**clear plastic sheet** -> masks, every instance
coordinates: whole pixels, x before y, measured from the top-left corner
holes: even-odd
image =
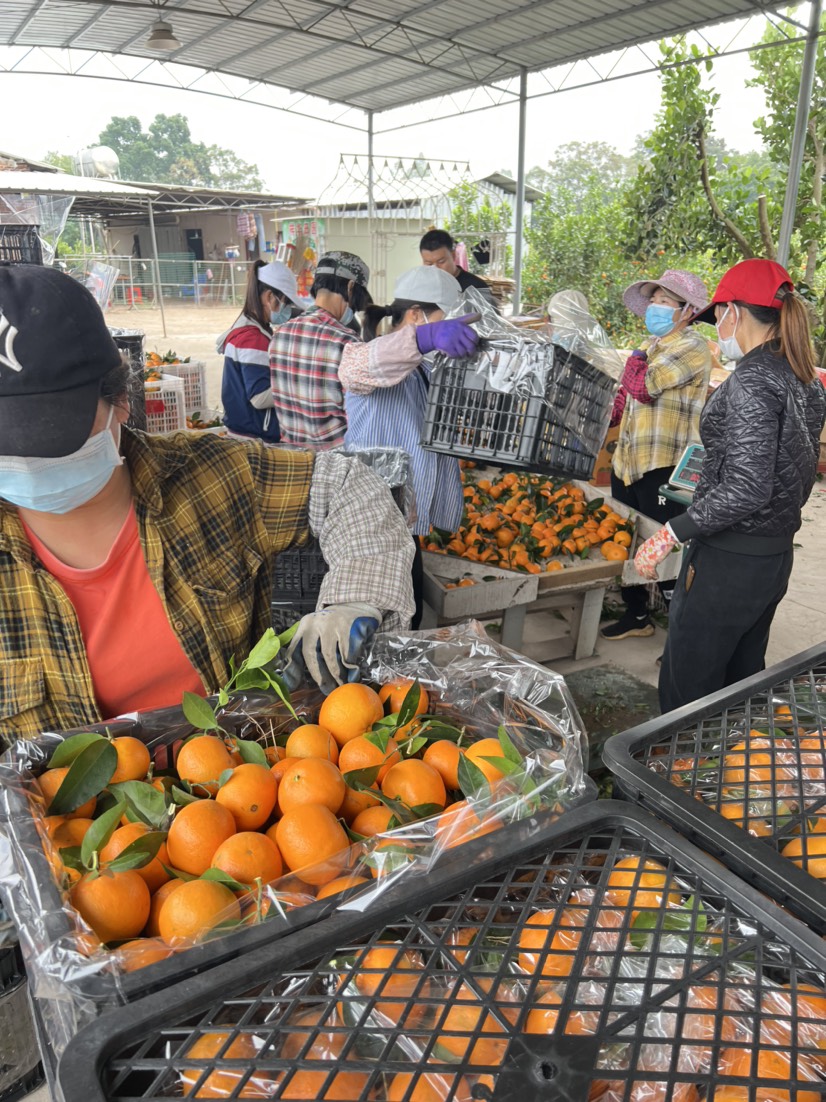
[[[58,241],[63,232],[75,198],[55,195],[22,195],[0,195],[0,223],[34,225],[39,227],[38,236],[41,243],[43,264],[50,265],[54,262]]]
[[[587,760],[586,733],[562,677],[489,641],[480,625],[471,623],[427,632],[377,636],[361,667],[362,680],[379,684],[400,676],[417,678],[431,696],[429,713],[467,729],[470,741],[495,737],[502,724],[523,762],[518,770],[473,795],[453,814],[415,821],[346,848],[324,863],[291,873],[244,896],[240,903],[242,925],[274,920],[273,939],[289,932],[282,921],[294,910],[316,903],[318,889],[339,876],[359,876],[356,887],[331,901],[318,917],[336,907],[366,910],[389,889],[415,891],[412,875],[426,876],[437,860],[458,860],[454,849],[461,841],[477,844],[466,851],[469,860],[496,845],[497,833],[516,820],[531,823],[539,813],[559,812],[588,792],[583,763]],[[0,760],[0,884],[19,932],[33,992],[47,1017],[50,1040],[58,1054],[83,1023],[95,1016],[106,1001],[123,1000],[123,978],[131,964],[129,954],[102,949],[57,885],[54,873],[61,861],[42,824],[46,806],[35,780],[67,734],[45,733],[36,740],[16,742]],[[254,694],[234,698],[219,717],[223,731],[273,748],[296,724],[278,698]],[[177,707],[117,719],[85,730],[137,735],[147,745],[159,771],[169,767],[181,742],[194,732]],[[293,693],[293,704],[303,723],[315,721],[323,697],[314,687]],[[175,955],[185,975],[187,944],[180,944]]]
[[[84,285],[91,292],[101,309],[105,311],[109,305],[120,271],[116,267],[95,261],[89,267],[83,281]]]

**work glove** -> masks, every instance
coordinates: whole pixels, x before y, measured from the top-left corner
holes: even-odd
[[[358,661],[366,644],[370,641],[381,623],[381,612],[373,606],[361,603],[334,604],[322,610],[308,614],[301,619],[288,651],[283,677],[292,691],[301,684],[305,673],[316,683],[326,696],[338,685],[358,680]]]
[[[634,564],[638,574],[655,581],[657,565],[662,562],[678,543],[670,528],[666,525],[644,542],[635,555]]]
[[[469,357],[475,350],[479,340],[478,334],[471,328],[470,323],[480,319],[479,313],[471,313],[460,318],[430,323],[416,327],[416,338],[419,351],[424,355],[436,351],[442,352],[453,358]]]
[[[627,359],[621,379],[621,384],[632,397],[643,404],[650,404],[653,400],[645,385],[645,377],[649,368],[646,353],[635,349]]]

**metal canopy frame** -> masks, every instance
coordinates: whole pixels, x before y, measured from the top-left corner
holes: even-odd
[[[258,103],[365,131],[371,158],[376,134],[458,114],[518,103],[517,229],[515,309],[520,306],[527,108],[529,99],[661,69],[659,61],[647,55],[650,44],[663,38],[758,15],[771,19],[778,32],[777,46],[805,39],[806,43],[779,254],[781,262],[787,259],[805,140],[822,0],[814,0],[808,28],[778,9],[790,6],[771,0],[695,0],[689,16],[683,0],[477,0],[470,13],[465,0],[6,0],[0,11],[0,46],[10,47],[0,59],[0,72],[54,72],[158,84]],[[183,45],[160,60],[145,44],[153,22],[161,16],[172,23]],[[707,30],[701,33],[708,46],[690,64],[755,47],[714,46]],[[426,101],[425,118],[398,117],[399,110]],[[368,187],[368,210],[373,211],[372,187]],[[377,115],[388,125],[376,130]]]

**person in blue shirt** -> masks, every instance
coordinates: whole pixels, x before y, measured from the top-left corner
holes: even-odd
[[[258,261],[250,268],[243,312],[228,330],[217,339],[216,350],[225,357],[222,381],[222,403],[224,410],[224,423],[233,435],[263,439],[266,443],[277,443],[280,439],[280,430],[274,407],[269,360],[269,345],[275,328],[302,312],[295,275],[284,263]]]
[[[410,454],[416,507],[413,535],[426,535],[433,525],[452,533],[460,526],[463,509],[463,490],[458,459],[425,450],[421,442],[431,371],[429,356],[438,347],[458,356],[472,353],[477,337],[466,323],[475,317],[443,321],[445,315],[460,301],[461,289],[454,277],[436,266],[421,266],[406,272],[395,282],[394,301],[388,306],[369,306],[365,312],[363,332],[365,342],[346,345],[339,369],[348,424],[344,442],[346,447],[396,447]],[[468,348],[448,348],[453,332],[449,327],[456,327],[457,335],[467,341]],[[377,337],[377,328],[388,317],[391,325],[388,333]],[[421,600],[414,573],[414,588],[419,613]]]

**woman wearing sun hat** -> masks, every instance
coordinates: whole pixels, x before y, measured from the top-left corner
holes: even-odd
[[[707,307],[708,292],[701,278],[685,270],[667,270],[658,280],[638,281],[627,288],[622,299],[630,311],[643,318],[652,337],[628,358],[616,401],[613,424],[619,422],[619,436],[612,463],[611,494],[616,500],[653,519],[665,522],[680,511],[678,504],[660,499],[659,487],[667,481],[687,444],[699,441],[699,418],[706,396],[712,362],[707,341],[689,327],[697,311]],[[620,590],[626,610],[620,620],[602,629],[602,637],[611,640],[653,635],[655,629],[648,613],[646,587],[636,586]],[[666,599],[670,598],[673,583],[660,585]]]
[[[655,578],[657,566],[677,544],[688,543],[671,608],[668,640],[662,662],[659,686],[662,711],[676,708],[761,670],[776,608],[785,593],[793,562],[793,537],[801,525],[801,511],[814,485],[821,433],[826,415],[826,394],[816,375],[808,309],[795,291],[788,272],[774,261],[755,259],[739,262],[724,275],[708,308],[692,319],[716,322],[720,346],[728,358],[738,363],[732,375],[710,398],[701,418],[701,435],[706,451],[701,477],[691,506],[647,541],[634,559],[639,572]]]

